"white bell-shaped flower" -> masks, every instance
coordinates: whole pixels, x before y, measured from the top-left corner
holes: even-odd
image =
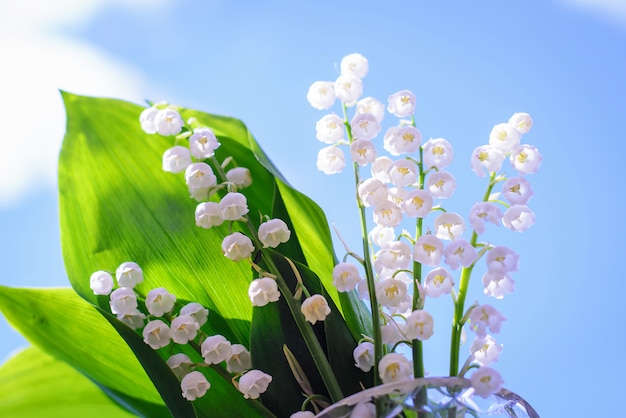
[[[339,148],[334,146],[330,146],[321,149],[318,153],[317,162],[317,169],[328,175],[340,173],[345,167],[345,157],[343,151]]]
[[[388,200],[388,188],[383,182],[375,178],[369,178],[358,184],[357,190],[358,196],[365,207],[375,206]]]
[[[363,139],[357,139],[350,144],[350,150],[351,160],[355,162],[360,166],[364,166],[372,163],[375,161],[377,153],[374,145],[371,141]]]
[[[505,156],[504,153],[492,145],[484,145],[478,147],[472,152],[471,159],[471,168],[478,177],[485,177],[486,175],[485,171],[490,172],[500,172]]]
[[[399,187],[405,187],[409,185],[414,184],[417,180],[419,173],[418,169],[416,164],[409,160],[402,159],[394,162],[389,168],[389,174],[391,183]]]
[[[503,225],[508,229],[518,232],[523,232],[535,224],[535,215],[533,211],[525,205],[513,205],[504,212],[502,219]]]
[[[484,304],[474,307],[470,313],[469,318],[471,325],[471,329],[476,332],[477,336],[481,337],[486,335],[488,329],[492,333],[497,333],[500,331],[501,323],[506,319],[503,315],[490,305]]]
[[[534,194],[529,181],[528,181],[523,177],[513,177],[507,179],[502,186],[502,195],[507,201],[513,205],[519,204],[522,205],[527,205],[529,200]]]
[[[476,261],[478,254],[475,248],[470,243],[463,239],[459,238],[449,243],[445,246],[443,254],[445,258],[445,262],[451,269],[455,270],[462,266],[463,267],[469,267]]]
[[[384,139],[384,148],[392,155],[396,156],[404,154],[411,154],[418,151],[422,140],[422,134],[415,126],[403,126],[401,127],[393,127],[387,130]]]
[[[344,120],[335,114],[329,114],[322,117],[316,124],[316,138],[320,141],[329,144],[333,144],[343,139],[344,137]]]
[[[261,307],[266,305],[269,303],[278,301],[280,297],[280,293],[276,282],[274,279],[267,277],[261,277],[263,278],[256,279],[251,282],[248,291],[248,295],[253,306]]]
[[[175,146],[168,149],[164,152],[162,159],[162,167],[163,171],[173,173],[179,173],[184,171],[192,162],[190,152],[188,148],[181,146]]]
[[[390,179],[388,170],[393,162],[390,158],[385,156],[380,156],[382,157],[377,157],[371,166],[371,171],[372,177],[377,179],[385,183],[390,183]]]
[[[477,337],[472,344],[470,350],[476,362],[482,366],[485,366],[498,361],[500,353],[502,352],[503,346],[496,341],[490,334],[483,337]]]
[[[184,376],[181,383],[182,396],[189,401],[193,401],[199,398],[204,396],[211,386],[207,379],[201,372],[197,371],[193,371]]]
[[[437,237],[444,240],[454,240],[460,237],[463,233],[465,229],[465,224],[463,218],[458,214],[451,212],[446,212],[436,217],[434,221],[434,229]]]
[[[258,232],[258,237],[264,247],[276,248],[279,245],[288,241],[291,235],[291,232],[288,228],[287,224],[282,219],[275,218],[262,223],[259,227]]]
[[[314,325],[318,321],[324,321],[331,311],[327,301],[322,295],[318,294],[314,294],[307,298],[303,301],[301,307],[301,311],[307,321]]]
[[[508,123],[516,128],[521,134],[525,134],[529,132],[532,127],[533,123],[531,116],[527,113],[520,112],[512,115],[508,122]]]
[[[427,179],[426,186],[433,198],[440,199],[445,199],[451,197],[457,186],[456,180],[452,174],[446,171],[438,171],[430,174]]]
[[[122,287],[113,291],[110,295],[110,306],[112,314],[122,315],[127,314],[133,312],[137,309],[137,298],[135,293],[133,289],[128,287]]]
[[[159,109],[155,107],[151,107],[144,109],[140,115],[140,124],[143,131],[148,134],[156,134],[157,130],[155,123],[155,119],[156,115],[159,111]]]
[[[394,228],[378,225],[377,225],[373,228],[372,228],[368,235],[370,240],[379,247],[382,247],[386,243],[395,240],[395,232]]]
[[[141,268],[137,263],[133,262],[123,262],[116,270],[116,277],[119,287],[126,287],[133,288],[139,283],[143,282],[143,272]]]
[[[361,79],[358,78],[352,75],[347,74],[345,75],[340,75],[336,80],[334,84],[334,90],[337,97],[343,102],[348,105],[355,103],[363,94],[363,87]]]
[[[360,276],[358,268],[353,264],[345,262],[340,262],[333,269],[332,275],[333,279],[333,284],[339,292],[348,292],[353,290],[362,279]]]
[[[396,344],[403,339],[398,324],[394,320],[390,320],[386,325],[381,326],[381,335],[383,344],[392,345]]]
[[[531,145],[524,144],[514,149],[510,156],[510,160],[511,166],[521,174],[523,175],[536,173],[539,169],[540,165],[542,161],[542,157],[537,148]]]
[[[215,135],[211,129],[205,127],[201,128],[195,129],[189,140],[191,155],[198,159],[205,159],[214,155],[216,149],[221,145],[218,141]]]
[[[264,393],[267,389],[272,380],[272,376],[259,370],[250,370],[241,376],[238,383],[238,389],[243,394],[246,399],[255,399],[259,398],[260,394]]]
[[[423,146],[423,169],[427,170],[434,166],[438,170],[440,170],[451,164],[453,160],[453,149],[450,143],[446,140],[442,138],[437,138],[433,139],[429,139]]]
[[[173,294],[169,293],[165,288],[156,288],[149,291],[146,297],[145,304],[147,309],[152,316],[160,317],[169,312],[173,309],[176,298]]]
[[[197,322],[199,327],[202,327],[206,323],[208,319],[209,311],[200,304],[196,302],[190,302],[181,308],[180,315],[190,315]]]
[[[387,353],[380,361],[378,367],[379,375],[384,384],[390,383],[409,379],[412,373],[412,367],[411,363],[404,355],[396,353]]]
[[[360,79],[365,77],[368,71],[368,61],[365,57],[358,53],[353,53],[343,57],[340,64],[341,75],[351,75]]]
[[[368,372],[373,367],[375,362],[374,345],[370,342],[366,341],[359,344],[357,346],[353,351],[353,357],[355,362],[355,366],[360,369],[364,372]]]
[[[434,334],[434,323],[433,318],[427,311],[421,310],[414,310],[406,319],[406,321],[403,330],[404,335],[410,340],[416,339],[422,341],[428,340]]]
[[[503,153],[508,154],[520,144],[521,135],[517,128],[507,123],[501,123],[494,126],[489,136],[489,144],[493,146]]]
[[[144,342],[150,346],[154,350],[165,347],[169,345],[171,340],[170,328],[163,321],[159,320],[153,320],[148,323],[143,330],[142,334],[144,339]]]
[[[245,259],[249,258],[254,250],[254,247],[251,240],[245,235],[239,232],[235,232],[223,238],[222,245],[222,250],[224,255],[228,258],[236,262]]]
[[[378,204],[374,207],[373,216],[374,223],[378,225],[389,227],[394,227],[400,224],[402,220],[402,212],[399,206],[394,203],[390,201],[385,201]]]
[[[379,274],[384,269],[392,271],[403,269],[407,269],[412,260],[412,249],[408,244],[402,241],[392,241],[381,247],[381,248],[375,255],[374,267]]]
[[[424,218],[431,212],[433,205],[433,197],[429,191],[421,189],[414,189],[409,191],[401,204],[401,208],[408,217],[415,218]]]
[[[252,184],[252,179],[251,175],[250,170],[244,167],[236,167],[227,171],[226,174],[227,181],[234,184],[238,189],[242,189],[248,187]]]
[[[217,185],[217,179],[209,165],[205,163],[202,162],[198,163],[193,163],[188,166],[185,171],[185,179],[191,197],[198,201],[206,200],[208,197],[209,190]]]
[[[483,398],[486,398],[500,390],[504,382],[499,373],[493,369],[487,366],[483,366],[473,372],[470,378],[471,384],[475,394]]]
[[[502,214],[500,210],[495,204],[488,202],[478,202],[473,205],[470,211],[469,218],[469,222],[476,233],[480,235],[485,232],[485,221],[486,221],[498,226],[502,217]]]
[[[411,116],[414,113],[416,104],[416,97],[411,91],[407,90],[402,90],[393,94],[388,97],[388,105],[387,110],[396,117],[403,118]]]
[[[517,271],[519,266],[519,255],[509,248],[502,246],[496,246],[489,250],[486,257],[487,266],[489,271],[502,274]]]
[[[175,375],[180,379],[190,372],[194,365],[194,364],[186,354],[182,353],[178,353],[171,356],[167,359],[166,363],[170,368]]]
[[[357,113],[351,121],[350,124],[351,128],[351,132],[354,139],[371,140],[376,137],[381,130],[381,126],[374,115],[369,113]]]
[[[212,227],[221,225],[225,221],[221,216],[220,211],[219,204],[215,202],[202,202],[197,205],[195,212],[195,221],[197,226],[207,229]]]
[[[166,108],[158,111],[154,117],[154,125],[158,133],[163,136],[176,135],[180,133],[184,124],[184,123],[179,113],[175,110],[170,108]]]
[[[329,109],[333,104],[336,98],[336,95],[334,89],[334,83],[327,81],[316,81],[308,88],[307,99],[311,106],[319,110]]]
[[[438,267],[427,273],[424,282],[424,286],[425,294],[429,297],[436,298],[444,294],[449,294],[454,286],[454,282],[450,273],[444,267]]]
[[[234,221],[242,219],[249,211],[245,195],[237,192],[229,192],[219,201],[219,208],[221,219]]]
[[[443,253],[444,245],[442,241],[437,237],[431,234],[427,234],[417,238],[414,248],[413,255],[414,261],[418,262],[424,265],[433,266],[437,266],[440,262]]]
[[[141,312],[137,309],[135,309],[121,314],[117,314],[117,319],[124,323],[129,327],[134,330],[144,327],[146,316]]]
[[[170,327],[172,340],[178,344],[186,344],[190,341],[194,340],[196,337],[199,329],[199,325],[194,318],[190,315],[182,314],[173,319]]]
[[[250,352],[246,348],[246,347],[240,344],[234,344],[231,346],[232,350],[231,356],[226,360],[226,368],[229,373],[240,373],[247,370],[251,369],[252,365],[251,356]]]
[[[409,300],[407,284],[399,279],[391,278],[387,278],[376,284],[376,294],[379,304],[386,307],[398,307],[403,303]]]
[[[505,295],[513,293],[515,283],[508,273],[495,273],[491,271],[488,271],[483,275],[482,280],[484,287],[484,293],[489,296],[499,299],[503,299]]]
[[[90,287],[95,295],[109,295],[113,289],[114,283],[113,279],[110,273],[103,271],[97,271],[92,273],[90,277]]]
[[[384,106],[381,102],[376,99],[372,97],[366,97],[357,101],[356,110],[357,113],[369,113],[374,115],[379,124],[381,123],[384,118],[385,110]]]
[[[227,360],[232,354],[232,348],[231,343],[223,336],[218,334],[216,335],[210,336],[205,339],[201,346],[201,354],[207,364],[218,364]]]

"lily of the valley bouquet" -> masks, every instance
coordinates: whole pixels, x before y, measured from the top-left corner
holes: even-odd
[[[499,311],[500,300],[513,291],[519,256],[514,250],[486,239],[489,229],[501,224],[520,233],[534,224],[535,216],[527,205],[533,194],[527,175],[537,172],[542,158],[535,147],[521,142],[533,123],[528,113],[517,113],[495,127],[465,160],[476,175],[485,178],[485,187],[462,215],[446,210],[446,200],[455,194],[456,179],[448,169],[454,161],[452,144],[443,138],[423,139],[414,117],[416,97],[407,89],[389,95],[386,105],[371,97],[362,97],[368,61],[354,53],[341,60],[341,73],[334,82],[314,82],[306,95],[313,108],[330,111],[315,123],[317,139],[327,145],[317,155],[317,169],[332,175],[352,166],[355,190],[334,193],[357,198],[342,203],[354,209],[354,221],[361,226],[361,248],[349,248],[340,229],[331,232],[324,213],[314,202],[290,186],[240,121],[160,103],[145,108],[121,101],[63,94],[68,116],[67,131],[60,156],[59,187],[63,253],[69,279],[77,295],[71,290],[0,289],[0,307],[10,322],[41,350],[79,370],[127,412],[150,417],[310,417],[342,399],[375,386],[425,377],[429,367],[423,351],[433,333],[450,333],[449,375],[468,378],[473,396],[485,398],[501,390],[504,378],[492,367],[503,347],[496,337],[505,318]],[[440,321],[429,312],[430,298],[449,298],[454,322]],[[360,402],[351,416],[368,417],[383,414],[378,400]],[[472,291],[493,297],[493,304],[473,303]],[[483,277],[471,277],[477,265]],[[342,248],[333,249],[334,233]]]

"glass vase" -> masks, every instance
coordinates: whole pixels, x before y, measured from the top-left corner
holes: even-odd
[[[539,418],[537,412],[522,398],[509,390],[503,389],[487,398],[483,398],[475,394],[468,379],[453,377],[428,377],[382,385],[362,391],[343,399],[320,412],[315,418],[354,418],[369,417],[373,414],[380,418],[404,417],[427,418],[494,417]]]

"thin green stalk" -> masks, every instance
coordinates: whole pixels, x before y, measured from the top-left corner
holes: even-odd
[[[416,339],[412,341],[412,356],[414,377],[419,378],[424,377],[425,373],[423,355],[423,350],[422,341]],[[423,303],[420,299],[419,285],[422,281],[422,264],[418,262],[413,262],[413,288],[412,311],[423,308]],[[419,149],[419,162],[418,166],[419,170],[419,188],[424,189],[425,175],[422,163],[423,151],[422,146]],[[422,235],[423,231],[423,218],[417,218],[416,225],[416,231],[415,240],[419,239]]]

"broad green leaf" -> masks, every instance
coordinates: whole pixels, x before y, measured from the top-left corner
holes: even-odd
[[[18,289],[0,286],[0,309],[10,324],[23,334],[31,343],[52,356],[68,364],[93,381],[122,395],[127,396],[126,402],[139,409],[159,412],[158,416],[168,416],[169,414],[157,392],[133,353],[107,321],[90,305],[78,296],[70,289]]]
[[[0,367],[0,416],[16,418],[28,418],[40,416],[50,418],[82,417],[87,418],[129,418],[135,415],[123,409],[108,397],[94,384],[87,378],[69,365],[52,357],[37,347],[28,347],[11,358]]]

